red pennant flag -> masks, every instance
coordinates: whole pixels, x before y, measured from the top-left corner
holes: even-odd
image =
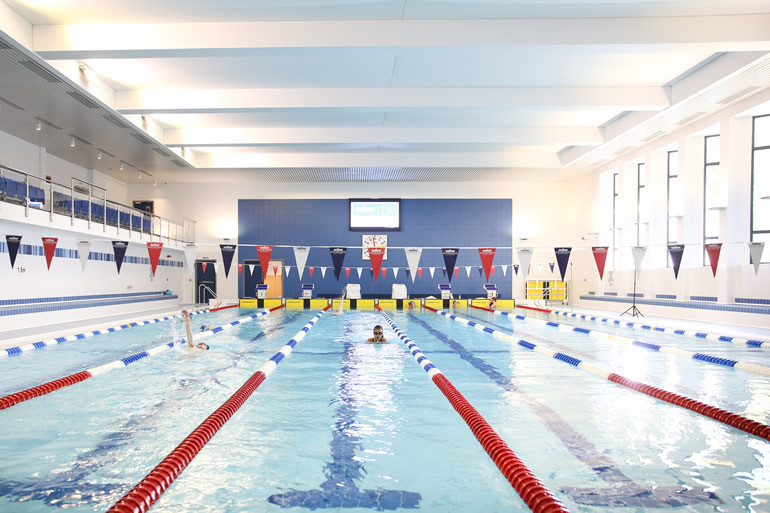
[[[455,277],[458,277],[459,272],[459,268],[457,267],[454,268],[454,273]]]
[[[496,248],[479,248],[479,252],[485,274],[487,283],[489,280],[492,266]]]
[[[207,266],[208,265],[207,262],[203,262],[201,263],[202,269],[202,273],[204,273],[205,275]]]
[[[238,274],[240,275],[242,274],[243,264],[238,264]]]
[[[264,245],[262,246],[257,246],[258,254],[262,270],[263,276],[267,276],[267,270],[270,258],[272,252],[273,246],[269,245]]]
[[[278,274],[278,266],[273,266],[274,275],[277,276]]]
[[[308,268],[309,270],[309,274],[311,278],[313,277],[314,267],[310,267]]]
[[[706,244],[705,248],[709,257],[713,275],[715,277],[717,269],[722,243],[712,243],[710,244]]]
[[[368,252],[370,257],[371,262],[375,280],[376,283],[380,270],[381,265],[384,254],[384,248],[368,248]]]
[[[383,278],[387,277],[386,276],[386,271],[387,269],[383,267],[382,269],[381,267],[381,270]]]
[[[495,270],[495,266],[492,266],[491,268],[490,277],[493,277],[494,275]]]
[[[420,278],[421,278],[423,270],[421,267],[418,267],[417,271],[419,279]]]
[[[349,278],[350,273],[350,269],[351,268],[347,267],[346,266],[345,271],[346,278]]]
[[[595,260],[600,276],[600,280],[604,279],[603,278],[603,272],[605,267],[606,259],[608,251],[608,247],[592,247],[592,250]]]
[[[48,268],[50,270],[51,261],[55,253],[55,249],[59,238],[49,237],[42,237],[43,244]]]
[[[151,267],[153,275],[154,276],[156,271],[161,252],[162,252],[163,242],[147,242],[147,247],[150,259]]]

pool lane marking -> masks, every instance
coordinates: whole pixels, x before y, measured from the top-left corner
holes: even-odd
[[[141,359],[161,353],[174,347],[176,343],[172,341],[118,360],[86,370],[52,381],[11,394],[0,398],[0,411],[30,399],[42,396],[62,388],[108,372],[113,369],[125,367]],[[275,310],[283,308],[282,305],[272,309],[263,311],[211,329],[197,336],[198,340],[205,338],[266,315]],[[180,342],[187,344],[186,339],[180,339]]]
[[[176,318],[181,318],[180,315],[131,322],[116,326],[100,330],[95,330],[90,332],[52,338],[20,346],[0,350],[0,358],[9,356],[36,349],[42,349],[49,346],[60,344],[64,342],[84,339],[103,334],[115,332],[134,327],[162,322]],[[207,308],[206,310],[191,312],[191,316],[209,312]]]
[[[770,342],[756,339],[752,339],[702,332],[695,330],[684,330],[667,327],[657,327],[643,323],[631,322],[616,318],[573,313],[553,309],[550,313],[567,317],[579,318],[588,321],[601,322],[618,326],[632,328],[637,328],[651,331],[677,335],[694,337],[711,341],[721,341],[747,345],[751,347],[764,348],[770,348]]]
[[[415,360],[428,374],[432,380],[462,417],[500,471],[532,511],[538,513],[552,513],[568,511],[550,491],[525,465],[486,421],[430,360],[429,361],[419,348],[377,304],[377,309],[402,342],[406,345]]]
[[[720,357],[702,353],[697,353],[681,349],[635,340],[630,338],[566,324],[523,316],[515,315],[514,318],[552,327],[562,330],[582,333],[595,338],[606,339],[612,341],[625,343],[633,346],[652,351],[673,354],[688,358],[760,374],[770,375],[770,367],[763,366]],[[479,307],[472,307],[478,309],[493,312],[497,315],[511,316],[506,312],[502,312]]]
[[[518,340],[507,334],[461,317],[423,305],[424,308],[481,331],[489,333],[496,337],[515,342],[523,347],[559,360],[603,378],[658,399],[690,410],[766,440],[770,440],[770,426],[758,422],[713,406],[639,382],[630,379],[618,374],[560,352],[554,351],[541,345],[537,345],[522,339]]]
[[[268,501],[283,508],[296,507],[308,508],[312,510],[327,508],[332,505],[342,508],[362,508],[378,510],[412,509],[420,507],[419,503],[422,497],[419,493],[392,489],[360,489],[356,481],[362,479],[366,473],[365,460],[356,456],[356,451],[363,450],[362,442],[363,438],[359,431],[349,428],[358,424],[359,407],[358,394],[352,391],[360,377],[360,368],[356,369],[354,364],[357,360],[354,350],[360,344],[349,321],[343,331],[344,341],[343,351],[332,353],[342,358],[341,377],[337,381],[337,394],[334,425],[330,444],[332,461],[325,464],[323,474],[327,477],[316,489],[306,490],[291,490],[269,496]]]
[[[527,394],[520,392],[511,379],[497,371],[492,365],[477,357],[459,343],[413,314],[408,314],[409,321],[418,323],[432,335],[451,347],[461,358],[486,375],[506,391],[519,393],[516,397],[529,406],[542,422],[564,445],[575,458],[590,468],[600,478],[612,486],[605,488],[583,488],[571,487],[560,489],[578,504],[607,507],[613,506],[640,507],[639,497],[645,497],[644,507],[669,508],[701,503],[724,504],[714,493],[678,486],[666,486],[644,487],[625,475],[611,459],[597,450],[595,446],[553,409]]]
[[[318,313],[285,345],[268,360],[227,400],[199,425],[148,474],[144,478],[109,509],[107,513],[133,513],[137,511],[146,512],[174,481],[208,442],[244,403],[286,356],[290,355],[297,343],[302,340],[317,322],[331,306],[329,305]]]

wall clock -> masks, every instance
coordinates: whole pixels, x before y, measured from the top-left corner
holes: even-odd
[[[388,237],[387,235],[371,234],[364,234],[362,237],[362,260],[370,260],[367,248],[378,247],[385,248],[382,261],[387,260],[387,245]]]

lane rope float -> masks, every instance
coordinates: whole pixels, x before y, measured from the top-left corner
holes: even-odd
[[[554,351],[541,345],[534,344],[523,339],[517,340],[513,337],[505,333],[461,317],[423,305],[423,307],[433,312],[492,335],[492,336],[514,342],[523,347],[561,361],[600,377],[663,401],[679,406],[766,440],[770,440],[770,426],[761,423],[731,412],[674,393],[632,380],[623,376],[566,354]]]
[[[172,341],[118,360],[52,381],[11,394],[0,398],[0,411],[30,399],[42,396],[68,386],[105,373],[111,370],[124,367],[144,358],[158,354],[174,347],[176,343]],[[198,340],[212,336],[218,333],[266,315],[271,311],[283,308],[282,304],[281,306],[245,317],[224,325],[213,328],[197,336]],[[186,338],[179,341],[186,343]]]
[[[290,354],[298,342],[302,340],[314,325],[331,306],[327,306],[317,314],[285,345],[257,370],[237,391],[194,430],[143,479],[109,509],[107,513],[129,513],[146,512],[153,505],[207,443],[245,402],[284,358]]]
[[[434,383],[441,391],[464,420],[500,471],[532,511],[536,513],[569,512],[541,481],[531,472],[487,422],[441,372],[422,352],[419,348],[377,304],[377,309],[402,342],[404,342],[415,360],[428,374]]]

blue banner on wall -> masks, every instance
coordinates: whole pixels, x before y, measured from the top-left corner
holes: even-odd
[[[448,279],[451,284],[452,277],[459,250],[459,248],[443,248],[442,252],[445,264],[445,269],[447,273]]]
[[[346,247],[329,247],[333,264],[335,278],[339,281],[342,267],[346,253]]]
[[[571,251],[571,247],[556,247],[554,249],[556,256],[561,276],[562,282],[565,276],[567,265],[570,255]]]

